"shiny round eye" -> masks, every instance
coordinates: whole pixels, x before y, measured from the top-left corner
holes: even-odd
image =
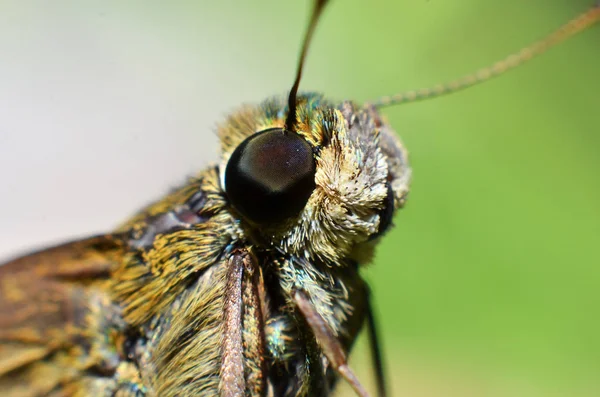
[[[247,138],[233,152],[227,164],[225,172],[225,191],[233,207],[244,216],[254,222],[264,224],[279,222],[299,214],[306,204],[315,187],[315,161],[311,145],[298,134],[276,128],[262,131]]]

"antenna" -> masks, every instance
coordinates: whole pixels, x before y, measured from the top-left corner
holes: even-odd
[[[297,120],[296,121],[297,113],[297,94],[308,49],[316,26],[324,8],[328,2],[328,0],[315,0],[314,6],[308,28],[305,34],[299,59],[294,83],[290,91],[288,101],[288,112],[284,128],[285,131],[295,131]]]
[[[492,65],[481,69],[474,73],[462,77],[444,84],[440,84],[429,88],[408,91],[394,95],[380,98],[368,104],[377,108],[385,107],[439,97],[460,91],[487,81],[519,66],[582,31],[600,21],[600,1],[595,6],[571,20],[546,37]]]

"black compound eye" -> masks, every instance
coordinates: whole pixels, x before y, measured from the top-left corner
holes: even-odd
[[[306,204],[315,187],[315,161],[311,145],[298,134],[277,128],[262,131],[250,136],[239,145],[231,155],[225,170],[225,189],[231,203],[237,211],[253,222],[264,224],[279,222],[299,214]]]

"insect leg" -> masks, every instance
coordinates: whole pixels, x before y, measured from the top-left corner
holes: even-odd
[[[324,353],[332,367],[338,374],[344,378],[360,397],[369,397],[369,393],[366,390],[360,383],[356,376],[347,363],[346,355],[342,346],[333,333],[331,329],[319,313],[315,309],[308,297],[303,291],[296,291],[294,294],[294,300],[307,321]]]
[[[224,333],[220,388],[222,397],[236,397],[245,395],[254,396],[263,396],[266,389],[266,352],[264,306],[264,287],[262,283],[262,275],[256,259],[246,250],[235,250],[228,262],[228,270],[226,278],[224,313]]]
[[[264,396],[266,388],[267,366],[266,358],[265,321],[265,293],[261,271],[254,257],[247,254],[247,260],[243,261],[245,266],[243,270],[242,287],[243,316],[242,319],[242,337],[243,341],[246,385],[248,396]]]
[[[372,304],[371,299],[368,299],[367,319],[367,323],[369,334],[369,341],[374,365],[379,397],[386,397],[387,393],[382,356],[378,337],[377,326]]]
[[[229,259],[224,296],[224,319],[222,364],[221,368],[219,389],[222,397],[239,397],[244,395],[245,386],[243,356],[242,329],[242,281],[244,265],[244,261],[247,260],[243,252],[235,251]]]

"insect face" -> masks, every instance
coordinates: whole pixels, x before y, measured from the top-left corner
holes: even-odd
[[[384,122],[374,108],[361,108],[349,101],[335,106],[318,95],[299,96],[296,131],[290,132],[281,128],[284,123],[285,105],[281,100],[270,100],[258,107],[245,108],[234,114],[219,129],[224,151],[221,173],[225,176],[224,189],[234,208],[252,223],[260,225],[257,232],[268,244],[295,255],[326,260],[330,267],[348,257],[352,251],[362,252],[356,247],[382,234],[388,227],[394,210],[402,206],[408,192],[410,173],[406,151],[393,131]]]

